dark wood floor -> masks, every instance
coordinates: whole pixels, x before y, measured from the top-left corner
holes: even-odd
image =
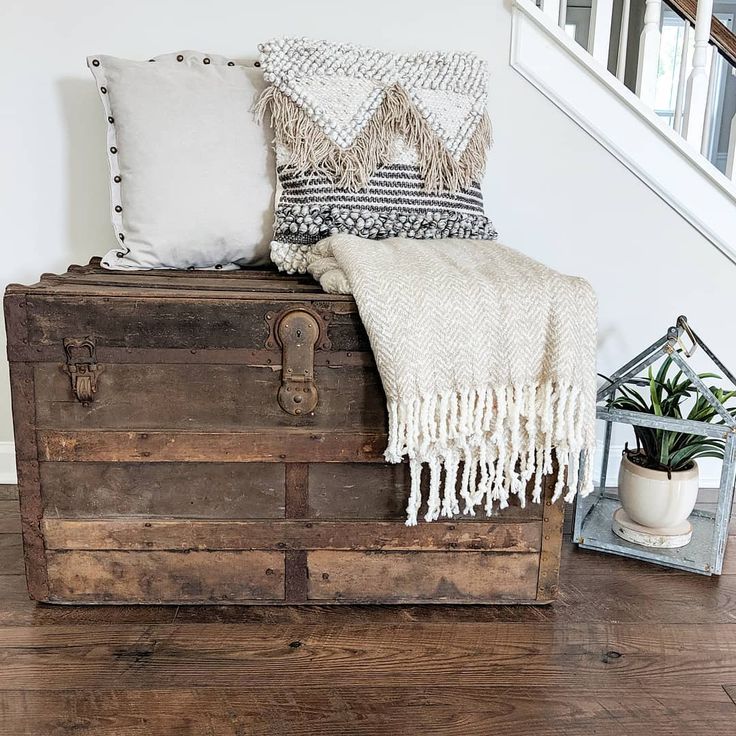
[[[143,607],[61,607],[32,605],[25,594],[15,489],[0,486],[0,735],[5,736],[126,736],[375,735],[451,734],[500,736],[687,735],[736,735],[736,536],[732,538],[723,577],[707,578],[565,547],[560,601],[549,607],[335,607],[331,608]]]

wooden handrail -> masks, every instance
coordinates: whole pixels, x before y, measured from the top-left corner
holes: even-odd
[[[711,22],[711,33],[710,40],[731,65],[736,66],[736,35],[724,25],[714,15]],[[697,10],[697,0],[665,0],[666,3],[685,20],[694,26]]]

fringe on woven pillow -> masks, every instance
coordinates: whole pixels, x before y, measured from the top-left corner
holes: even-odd
[[[589,392],[574,386],[559,386],[547,381],[541,384],[467,389],[401,401],[389,400],[389,440],[384,459],[395,464],[408,455],[411,473],[411,487],[407,510],[407,526],[416,525],[422,503],[421,480],[423,464],[429,467],[429,488],[425,520],[432,521],[442,516],[450,518],[460,513],[460,499],[464,502],[463,513],[473,516],[477,507],[484,502],[485,512],[490,515],[496,503],[501,510],[507,506],[511,495],[517,495],[522,507],[526,505],[528,483],[534,477],[531,501],[541,501],[543,476],[553,472],[553,451],[558,465],[558,475],[552,500],[557,501],[568,487],[564,500],[569,501],[579,492],[584,496],[593,489],[592,462],[595,440],[588,417],[594,406],[585,406]]]
[[[465,149],[456,160],[416,108],[400,84],[388,88],[380,105],[365,127],[349,147],[343,148],[330,139],[299,105],[274,86],[266,87],[256,104],[255,111],[260,120],[269,110],[277,146],[289,152],[283,170],[295,173],[316,172],[330,178],[337,188],[355,190],[364,188],[378,169],[392,161],[395,140],[399,135],[417,152],[425,189],[429,192],[456,192],[470,187],[473,182],[481,181],[485,168],[487,151],[492,141],[491,123],[487,111],[481,115]]]

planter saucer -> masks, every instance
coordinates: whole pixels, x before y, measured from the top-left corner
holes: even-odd
[[[613,514],[612,531],[618,536],[630,542],[647,547],[664,548],[677,548],[685,546],[692,540],[692,527],[688,519],[675,527],[665,528],[658,528],[646,527],[636,523],[630,519],[623,508],[618,508]]]

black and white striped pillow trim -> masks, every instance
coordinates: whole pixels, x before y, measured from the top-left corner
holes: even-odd
[[[305,272],[308,251],[311,245],[335,233],[346,233],[369,239],[404,237],[420,239],[456,238],[493,240],[498,236],[493,224],[484,214],[482,193],[477,183],[457,192],[427,192],[418,167],[401,164],[390,164],[379,169],[364,188],[357,190],[340,189],[326,176],[317,172],[295,173],[278,168],[281,191],[275,213],[274,240],[271,245],[271,258],[280,269],[290,273]]]
[[[450,238],[495,239],[497,234],[490,220],[482,214],[443,210],[408,211],[401,209],[328,206],[301,204],[284,205],[280,202],[277,208],[274,227],[275,239],[285,243],[312,244],[332,234],[343,232],[371,239],[381,239],[393,237],[405,237],[423,239]]]

